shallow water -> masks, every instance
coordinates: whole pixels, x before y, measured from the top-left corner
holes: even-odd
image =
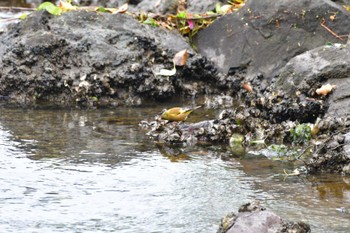
[[[37,110],[1,109],[0,128],[0,232],[216,232],[220,218],[229,212],[236,211],[241,204],[255,199],[260,200],[263,205],[287,219],[306,221],[312,225],[313,232],[350,232],[350,214],[340,212],[337,208],[350,208],[350,178],[336,176],[302,177],[283,177],[283,169],[290,171],[295,167],[291,163],[272,161],[262,158],[232,158],[229,150],[224,146],[193,147],[184,149],[162,147],[146,137],[144,132],[137,125],[140,120],[150,119],[161,107],[155,108],[141,108],[110,110]],[[212,113],[195,113],[191,120],[211,117]]]
[[[290,172],[297,166],[289,162],[272,161],[262,158],[235,158],[225,146],[194,147],[183,149],[162,147],[146,137],[144,132],[137,125],[140,120],[148,119],[163,108],[156,108],[144,108],[109,110],[38,110],[0,109],[0,232],[171,232],[216,232],[221,217],[232,211],[237,212],[238,207],[248,201],[257,199],[266,207],[286,219],[297,221],[301,220],[311,224],[312,232],[350,232],[350,178],[330,175],[307,177],[284,177],[283,168]],[[18,17],[21,13],[0,12],[0,29],[8,23],[8,18]],[[190,120],[211,119],[216,112],[203,114],[194,113]],[[27,7],[32,1],[12,1],[10,5]],[[0,5],[9,6],[8,1],[0,1]]]

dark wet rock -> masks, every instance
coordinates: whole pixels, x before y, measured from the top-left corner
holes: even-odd
[[[22,22],[11,26],[6,32],[0,35],[0,64],[2,68],[0,72],[0,92],[2,96],[8,96],[14,102],[28,105],[40,101],[47,101],[61,105],[122,105],[140,105],[145,99],[167,100],[175,95],[185,95],[192,96],[198,94],[219,92],[214,85],[208,85],[221,78],[217,74],[215,67],[204,58],[192,51],[188,43],[176,32],[141,24],[130,16],[122,14],[108,14],[80,11],[64,13],[59,17],[50,15],[46,12],[35,12]],[[186,66],[177,68],[177,74],[169,78],[154,74],[162,68],[172,69],[172,59],[175,53],[185,48],[189,50],[190,55]]]
[[[316,104],[320,107],[319,111],[306,110],[306,115],[303,114],[299,115],[299,123],[303,118],[307,122],[316,122],[309,113],[314,112],[315,116],[322,118],[318,126],[319,131],[317,137],[320,142],[316,144],[312,158],[306,163],[306,167],[309,173],[329,172],[334,173],[350,174],[349,145],[346,134],[350,131],[350,124],[349,120],[350,114],[348,107],[349,106],[348,89],[349,91],[348,81],[350,77],[350,46],[341,44],[333,44],[331,45],[323,46],[304,53],[290,60],[282,70],[272,88],[285,93],[284,98],[299,105],[303,102]],[[326,96],[316,94],[316,89],[328,83],[337,87]]]
[[[350,115],[350,105],[349,92],[350,86],[349,82],[350,76],[350,45],[334,44],[320,47],[306,52],[291,59],[282,70],[276,83],[276,89],[282,90],[295,96],[298,91],[300,96],[301,95],[312,98],[319,99],[322,101],[327,101],[328,110],[327,110],[326,115],[333,116],[335,115],[341,117]],[[326,97],[316,94],[316,89],[327,83],[337,86],[330,95]]]
[[[316,148],[311,159],[307,163],[307,169],[309,173],[320,173],[324,172],[333,173],[339,173],[349,175],[350,173],[350,133],[350,127],[345,123],[349,120],[347,119],[332,118],[328,117],[323,121],[332,121],[334,124],[320,124],[320,126],[324,128],[329,127],[328,130],[329,134],[322,141]],[[332,130],[331,128],[336,128]]]
[[[311,49],[315,48],[330,42],[342,42],[320,25],[324,17],[325,25],[330,28],[339,35],[347,35],[350,30],[350,14],[343,7],[327,0],[309,0],[293,1],[285,0],[281,1],[267,0],[253,1],[255,0],[248,0],[245,6],[236,13],[223,16],[207,28],[198,33],[194,41],[199,52],[204,55],[213,60],[221,72],[226,73],[233,69],[237,69],[241,67],[248,67],[248,77],[253,78],[260,75],[269,80],[293,57]],[[330,16],[337,12],[335,21],[330,20]]]
[[[350,158],[349,154],[350,142],[350,127],[348,123],[349,121],[349,117],[345,118],[342,118],[334,116],[332,117],[328,116],[320,121],[319,126],[320,131],[319,134],[319,143],[316,144],[312,158],[306,162],[308,173],[333,173],[350,174]]]
[[[350,5],[350,0],[331,0],[334,2],[341,5]]]
[[[231,213],[224,217],[221,221],[220,227],[217,233],[237,233],[241,232],[248,233],[257,233],[255,232],[264,233],[280,233],[285,232],[302,233],[306,233],[311,232],[310,226],[303,222],[290,222],[282,220],[279,216],[272,212],[260,206],[259,202],[254,202],[243,205],[239,209],[238,214]]]
[[[123,4],[128,2],[129,1],[127,0],[74,0],[71,2],[75,5],[82,6],[94,6],[109,7],[114,8],[112,7],[117,7]],[[136,2],[131,0],[130,2]]]
[[[207,1],[189,0],[185,1],[181,0],[143,0],[136,4],[136,6],[132,9],[138,11],[157,13],[162,14],[177,14],[178,9],[179,10],[185,10],[180,8],[182,7],[186,7],[185,8],[188,12],[195,13],[206,13],[206,12],[214,10],[215,8],[216,3],[225,2],[224,0],[212,1]],[[187,4],[183,5],[183,3],[184,2]]]
[[[291,128],[295,127],[295,123],[291,121],[286,121],[280,124],[274,124],[265,119],[263,119],[256,115],[256,109],[252,108],[247,108],[243,105],[234,109],[224,110],[222,111],[217,119],[198,122],[196,123],[171,122],[160,119],[158,115],[154,121],[149,122],[145,121],[141,122],[140,126],[148,130],[148,135],[157,141],[164,142],[171,144],[178,144],[193,145],[199,143],[225,143],[228,145],[231,137],[237,134],[248,136],[242,143],[249,144],[249,140],[265,140],[266,142],[277,143],[275,142],[283,143],[291,141],[290,132]]]
[[[168,14],[166,13],[176,14],[178,6],[180,1],[178,0],[167,0],[163,1],[155,0],[143,0],[136,4],[134,8],[135,11],[148,12],[162,14]]]

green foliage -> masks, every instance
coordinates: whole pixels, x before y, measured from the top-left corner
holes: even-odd
[[[269,158],[273,160],[283,160],[281,161],[289,160],[287,161],[299,159],[301,155],[305,154],[304,153],[300,153],[300,147],[295,147],[297,146],[290,147],[286,145],[282,144],[276,145],[278,144],[273,144],[269,146],[263,151],[263,153],[264,155]]]
[[[19,19],[23,20],[27,18],[28,14],[26,13],[22,14],[20,17],[19,15]]]
[[[292,139],[293,142],[299,144],[304,144],[308,143],[311,139],[311,127],[307,124],[299,124],[294,128],[290,130],[290,132]]]
[[[236,133],[235,133],[230,137],[229,142],[230,146],[233,147],[238,144],[241,145],[242,145],[243,142],[245,138],[244,139],[244,135]]]
[[[37,9],[38,11],[45,10],[48,12],[53,15],[61,15],[62,11],[62,9],[61,8],[54,5],[53,3],[49,2],[45,2],[41,4],[40,4]]]
[[[111,12],[107,9],[103,7],[98,7],[96,10],[96,12],[109,13]]]
[[[277,155],[281,157],[282,156],[286,156],[288,151],[288,147],[286,145],[280,144],[282,145],[273,144],[268,147],[268,148],[273,151],[277,153]]]
[[[144,21],[143,22],[143,23],[148,25],[155,26],[155,27],[159,26],[159,25],[156,20],[155,20],[152,18],[148,18]]]
[[[176,16],[177,18],[186,19],[187,17],[187,13],[184,11],[179,12]]]

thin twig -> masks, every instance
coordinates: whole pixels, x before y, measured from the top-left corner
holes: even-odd
[[[343,41],[343,39],[338,35],[326,26],[325,23],[326,22],[325,18],[322,18],[322,22],[319,24],[324,28],[335,37],[340,40]]]
[[[196,17],[185,18],[179,17],[172,15],[170,15],[170,17],[180,20],[196,20],[207,19],[216,18],[221,16],[224,14],[216,14],[214,15],[210,15],[206,16]]]
[[[16,7],[0,7],[0,11],[35,11],[36,9],[37,8],[32,8]]]
[[[20,20],[20,18],[16,17],[18,18],[14,17],[16,18],[1,19],[0,18],[0,23],[13,21]]]
[[[305,154],[305,152],[315,146],[313,145],[309,145],[311,146],[306,147],[303,151],[296,156],[297,159],[300,159],[301,156]]]

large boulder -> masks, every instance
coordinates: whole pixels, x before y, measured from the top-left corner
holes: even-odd
[[[329,108],[326,113],[326,116],[336,116],[341,117],[350,116],[350,99],[349,95],[350,85],[350,45],[334,44],[336,45],[326,45],[306,52],[291,59],[282,70],[276,82],[276,89],[288,92],[292,95],[297,93],[297,91],[307,97],[312,97],[320,99],[325,99],[328,103]],[[317,94],[316,89],[327,84],[335,87],[327,97]]]
[[[329,29],[338,35],[347,35],[350,30],[350,14],[341,6],[329,0],[302,0],[298,1],[282,0],[277,1],[271,0],[248,0],[245,6],[236,13],[226,15],[217,20],[206,29],[202,30],[195,39],[194,42],[199,52],[215,62],[220,71],[227,73],[230,69],[235,70],[239,67],[248,67],[248,76],[255,76],[260,73],[268,79],[278,73],[279,69],[285,65],[291,58],[306,51],[320,46],[330,42],[339,42],[346,41],[345,37],[341,39],[332,34]]]
[[[350,142],[349,138],[350,124],[350,100],[349,96],[350,82],[350,45],[338,44],[333,44],[316,48],[299,55],[293,58],[281,69],[281,73],[276,80],[274,88],[287,93],[293,98],[308,99],[311,101],[322,102],[325,104],[325,115],[318,125],[318,128],[321,132],[327,129],[328,135],[315,150],[311,159],[306,162],[308,173],[330,172],[335,173],[350,174]],[[326,95],[319,95],[316,90],[327,85],[334,88]]]
[[[0,95],[17,103],[29,104],[38,100],[53,102],[61,105],[84,104],[110,105],[127,104],[131,105],[141,104],[142,100],[149,99],[163,100],[171,98],[175,94],[183,94],[194,95],[198,93],[210,92],[207,84],[212,81],[216,74],[215,69],[206,59],[196,54],[182,36],[175,32],[142,24],[130,16],[122,14],[114,14],[79,11],[65,13],[60,16],[53,16],[45,12],[35,12],[25,20],[8,28],[0,37]],[[174,54],[186,48],[190,54],[185,67],[178,67],[175,75],[170,77],[155,74],[162,68],[172,69],[173,65],[172,61]]]

